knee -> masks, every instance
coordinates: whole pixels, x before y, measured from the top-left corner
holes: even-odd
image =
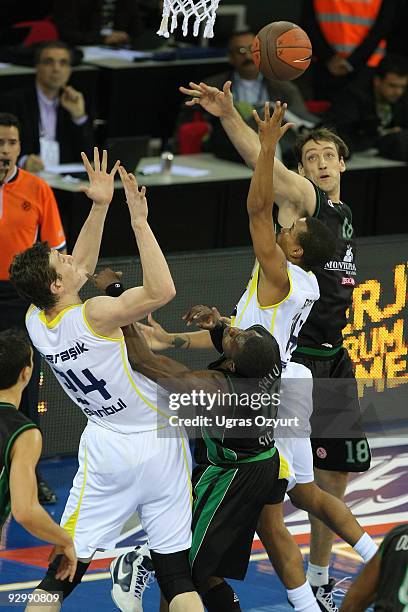
[[[317,486],[315,482],[297,485],[289,492],[289,496],[293,505],[298,508],[307,512],[314,513],[320,510],[322,503],[322,490]]]
[[[196,589],[193,583],[188,556],[188,550],[178,552],[163,554],[151,551],[151,555],[156,577],[162,593],[168,604],[178,595],[190,592],[195,592]]]

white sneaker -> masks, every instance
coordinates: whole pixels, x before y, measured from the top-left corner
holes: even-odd
[[[112,583],[111,596],[116,606],[123,612],[143,612],[142,600],[143,592],[148,585],[154,578],[154,571],[147,543],[142,546],[138,546],[132,551],[118,557],[111,562],[110,569]]]

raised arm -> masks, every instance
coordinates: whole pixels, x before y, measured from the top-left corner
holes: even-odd
[[[104,296],[97,297],[88,301],[86,305],[86,315],[89,322],[95,331],[105,336],[109,336],[117,334],[119,328],[145,317],[149,313],[159,308],[175,297],[175,289],[171,274],[164,256],[147,221],[148,210],[144,186],[139,191],[136,179],[133,174],[128,174],[124,168],[120,167],[119,172],[124,187],[132,225],[139,251],[143,274],[143,285],[126,290],[120,297],[113,298]]]
[[[105,220],[109,205],[112,199],[114,191],[114,178],[120,162],[116,162],[111,171],[107,173],[107,153],[104,149],[102,156],[102,161],[100,161],[99,151],[95,146],[94,151],[94,167],[93,169],[85,153],[81,154],[85,168],[88,174],[90,186],[81,188],[93,202],[91,210],[85,222],[77,239],[72,255],[77,267],[83,269],[89,274],[93,274],[98,260],[101,241]],[[78,289],[85,283],[87,277],[83,277],[81,284]]]
[[[134,370],[139,372],[148,378],[158,383],[165,388],[171,391],[181,392],[202,389],[215,391],[214,385],[217,385],[218,376],[209,371],[192,371],[184,365],[174,360],[162,355],[156,355],[150,350],[142,333],[138,328],[138,323],[124,328],[124,333],[128,355],[129,363]]]
[[[180,91],[193,99],[186,101],[187,106],[199,105],[211,114],[219,118],[223,127],[232,143],[247,165],[254,169],[260,152],[260,144],[258,136],[255,131],[247,125],[234,106],[231,90],[231,82],[227,81],[224,85],[222,91],[215,87],[211,87],[203,83],[190,82],[190,88],[180,87]],[[298,217],[315,214],[316,198],[313,186],[307,179],[286,168],[280,160],[275,159],[274,170],[275,203],[280,207],[286,206],[294,210],[292,216]]]
[[[260,265],[260,273],[258,289],[258,296],[262,298],[261,305],[265,306],[281,301],[287,294],[289,290],[289,280],[287,270],[287,261],[284,253],[277,243],[272,216],[272,211],[274,200],[274,175],[273,171],[276,146],[279,140],[291,126],[290,122],[282,126],[286,105],[276,101],[272,117],[270,116],[269,103],[265,103],[264,120],[260,119],[256,111],[253,112],[258,125],[261,148],[250,186],[247,201],[247,207],[249,218],[249,226],[256,257]]]

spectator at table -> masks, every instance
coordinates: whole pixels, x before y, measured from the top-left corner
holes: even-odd
[[[36,51],[35,60],[36,75],[33,84],[27,88],[6,93],[0,97],[0,111],[9,112],[17,116],[22,126],[21,158],[19,165],[28,171],[35,172],[43,170],[46,165],[52,165],[60,163],[79,162],[81,151],[91,152],[94,142],[92,123],[87,112],[83,95],[68,84],[72,70],[72,50],[62,41],[50,41],[41,44]]]
[[[378,149],[381,156],[408,162],[408,59],[395,56],[386,56],[375,69],[367,69],[350,84],[337,98],[335,103],[329,112],[325,120],[326,124],[333,124],[341,137],[345,140],[352,151],[360,151],[374,147]]]

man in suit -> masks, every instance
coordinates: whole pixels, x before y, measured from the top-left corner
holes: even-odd
[[[271,79],[267,80],[258,70],[253,60],[251,48],[255,37],[253,33],[249,31],[235,32],[230,38],[228,48],[228,57],[231,69],[203,80],[208,84],[221,90],[226,81],[231,81],[235,107],[247,124],[256,130],[256,124],[252,114],[253,109],[260,111],[264,106],[265,101],[279,101],[287,103],[289,109],[286,113],[287,121],[294,122],[297,127],[301,125],[312,128],[317,122],[317,118],[306,109],[302,95],[294,83]],[[242,160],[227,137],[219,122],[210,115],[205,114],[204,119],[211,125],[211,130],[208,149],[219,157],[242,163]],[[289,155],[295,139],[293,130],[289,130],[281,141],[282,153]],[[179,119],[179,125],[191,121],[191,109],[182,112]]]
[[[61,39],[72,45],[96,45],[100,44],[115,45],[123,45],[134,41],[141,30],[141,18],[138,0],[80,0],[55,0],[53,16],[54,21],[59,31]]]
[[[72,70],[72,51],[65,43],[58,41],[47,41],[38,48],[35,57],[36,81],[28,88],[7,93],[0,98],[0,111],[8,112],[17,116],[22,127],[21,157],[18,164],[31,173],[43,170],[46,165],[79,161],[81,151],[89,152],[93,148],[94,141],[92,123],[87,114],[83,94],[68,85]]]

